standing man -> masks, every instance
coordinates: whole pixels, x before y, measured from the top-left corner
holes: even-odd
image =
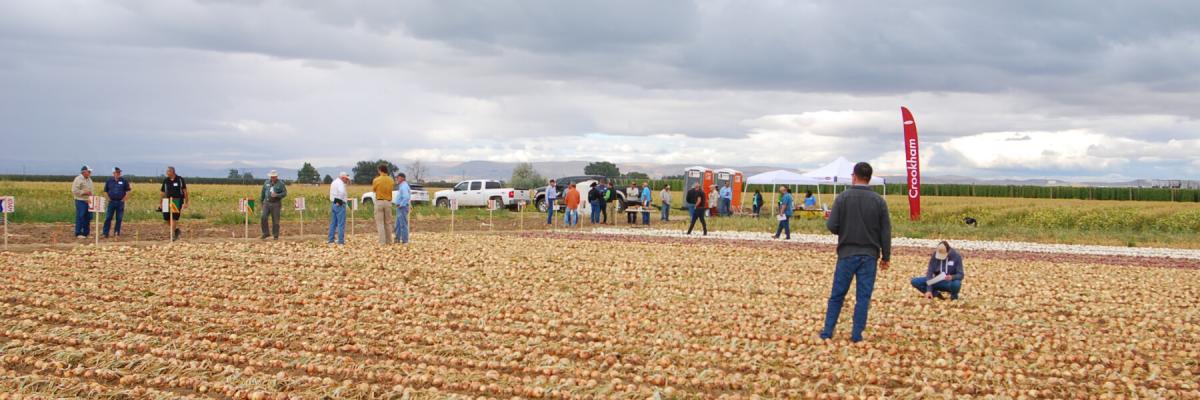
[[[545,190],[545,199],[547,210],[547,225],[553,225],[553,218],[555,214],[555,203],[557,196],[556,179],[551,179]]]
[[[720,189],[720,205],[723,216],[732,216],[732,197],[733,193],[730,186],[725,186]]]
[[[565,214],[566,227],[572,227],[579,224],[579,214],[578,210],[580,203],[580,194],[574,185],[568,185],[565,196],[566,211]]]
[[[261,192],[260,201],[262,203],[261,228],[262,234],[260,239],[264,240],[273,235],[274,240],[278,240],[280,229],[279,220],[281,212],[283,198],[287,196],[287,189],[283,182],[279,180],[277,171],[273,170],[268,173],[268,179],[264,184]],[[268,223],[268,217],[272,222],[269,230]]]
[[[88,203],[89,197],[93,194],[94,186],[90,176],[92,171],[87,165],[81,167],[80,174],[74,178],[71,191],[74,199],[75,209],[75,222],[74,233],[77,239],[84,239],[88,237],[90,233],[91,213],[88,212]]]
[[[790,219],[793,213],[793,208],[794,200],[787,186],[782,186],[778,189],[782,192],[778,206],[779,211],[777,216],[778,222],[777,231],[772,238],[778,239],[781,232],[786,234],[785,240],[790,240]]]
[[[672,197],[669,185],[664,185],[660,193],[661,211],[661,221],[669,221],[669,213],[671,205]]]
[[[651,209],[652,199],[652,191],[648,181],[642,183],[641,194],[641,200],[643,208],[642,217],[644,225],[649,225],[650,219],[650,215],[649,210]]]
[[[189,203],[189,193],[184,178],[176,174],[176,169],[172,166],[168,166],[166,172],[167,177],[163,181],[160,190],[161,194],[161,198],[168,200],[168,209],[162,210],[164,221],[170,226],[173,219],[175,228],[171,233],[173,242],[181,237],[181,230],[179,226],[179,222],[182,210],[188,207]]]
[[[832,338],[841,309],[852,280],[856,281],[856,298],[851,335],[851,342],[860,342],[867,322],[869,308],[876,276],[876,263],[885,271],[889,268],[891,252],[891,228],[887,205],[884,199],[868,187],[874,169],[868,163],[860,162],[853,167],[852,187],[836,197],[826,224],[830,232],[838,236],[837,260],[831,293],[828,302],[824,328],[819,336],[823,339]]]
[[[705,219],[705,215],[708,211],[707,202],[704,192],[700,188],[700,184],[693,184],[693,188],[689,190],[686,196],[686,200],[689,204],[694,205],[689,226],[687,232],[690,235],[697,220],[701,222],[704,236],[707,236],[707,227]]]
[[[406,245],[409,241],[409,230],[408,219],[410,210],[411,198],[411,190],[410,186],[406,181],[406,175],[403,173],[398,173],[395,180],[397,185],[397,194],[393,201],[396,207],[395,234],[395,241]]]
[[[327,244],[334,244],[335,231],[337,234],[337,244],[344,245],[344,241],[346,221],[347,204],[348,195],[346,185],[349,181],[349,175],[345,172],[341,172],[338,179],[332,181],[329,193],[330,199],[332,203],[331,210],[331,220],[328,232]]]
[[[388,226],[390,215],[392,196],[392,192],[394,188],[394,181],[391,177],[386,164],[380,164],[378,167],[378,175],[372,182],[372,186],[375,196],[373,207],[374,218],[376,226],[380,244],[385,245],[391,243],[391,232]]]
[[[589,187],[590,187],[588,194],[588,200],[590,207],[590,222],[597,225],[600,221],[601,204],[602,204],[600,191],[596,182],[592,182]]]
[[[121,236],[121,230],[125,205],[125,200],[132,190],[129,181],[122,178],[122,170],[118,167],[113,167],[112,178],[105,182],[104,190],[109,200],[106,209],[106,215],[103,228],[103,234],[104,238],[108,238],[110,233],[110,227],[115,215],[116,222],[115,227],[112,231],[117,237]]]
[[[608,206],[609,200],[613,195],[615,188],[611,189],[608,187],[606,181],[601,181],[597,188],[599,190],[601,203],[600,212],[603,224],[608,224]]]

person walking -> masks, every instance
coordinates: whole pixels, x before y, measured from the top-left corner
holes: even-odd
[[[344,245],[346,223],[348,195],[346,185],[349,181],[349,174],[345,172],[341,172],[338,178],[332,181],[329,191],[329,196],[332,203],[331,208],[331,216],[330,225],[328,231],[327,244],[333,244],[336,232],[338,245]]]
[[[128,180],[123,178],[121,169],[118,167],[113,167],[112,178],[105,182],[104,190],[109,200],[106,209],[106,214],[103,229],[103,238],[109,238],[111,232],[117,236],[121,236],[121,231],[123,216],[125,209],[125,201],[132,190],[131,185]],[[115,228],[111,224],[115,217]]]
[[[759,218],[761,214],[761,210],[764,203],[763,197],[760,191],[756,189],[753,196],[752,201],[752,207],[753,213],[755,218]]]
[[[695,223],[699,220],[702,226],[703,231],[703,235],[707,236],[707,225],[705,219],[705,215],[708,211],[707,200],[704,193],[700,188],[700,184],[694,184],[693,188],[689,190],[686,196],[686,201],[694,206],[691,216],[690,223],[687,232],[688,236],[692,233]]]
[[[167,199],[168,203],[168,208],[162,210],[165,223],[169,226],[174,225],[174,230],[170,233],[172,236],[172,241],[179,240],[181,236],[181,228],[179,225],[180,218],[183,210],[189,207],[190,199],[189,191],[187,187],[186,180],[182,177],[177,175],[175,167],[169,165],[166,170],[166,177],[161,184],[160,191],[162,199]]]
[[[393,201],[396,207],[395,234],[395,241],[405,245],[409,243],[409,219],[411,200],[411,188],[406,179],[406,174],[402,173],[398,173],[396,177],[397,193]]]
[[[720,208],[722,215],[727,217],[732,215],[732,198],[733,194],[732,190],[730,186],[725,186],[720,189],[719,195],[720,197]]]
[[[555,212],[555,202],[557,198],[557,187],[555,179],[550,179],[545,191],[545,198],[547,214],[547,225],[552,225]]]
[[[779,188],[781,195],[778,206],[779,211],[777,216],[778,222],[778,226],[773,238],[778,239],[781,233],[785,233],[786,235],[785,239],[790,241],[790,221],[793,211],[793,198],[789,190],[785,185]]]
[[[278,172],[272,169],[268,175],[268,180],[264,182],[260,197],[260,201],[262,205],[261,226],[261,235],[260,239],[265,240],[271,235],[276,241],[279,239],[280,231],[280,226],[279,222],[282,206],[282,201],[287,195],[287,190],[286,186],[278,177]],[[268,219],[272,221],[268,227]]]
[[[649,225],[650,221],[650,214],[649,210],[651,209],[652,201],[652,191],[648,181],[645,181],[641,187],[641,196],[640,198],[643,210],[641,213],[642,217],[643,225]]]
[[[669,221],[669,215],[672,199],[672,195],[670,189],[670,185],[664,185],[660,193],[661,215],[661,221]]]
[[[91,177],[92,170],[86,165],[81,167],[80,174],[75,177],[72,183],[71,190],[74,201],[75,209],[75,219],[74,234],[77,239],[86,239],[90,234],[90,226],[92,215],[89,211],[89,196],[93,195],[94,186]]]
[[[380,164],[377,169],[379,175],[373,179],[372,186],[375,196],[373,204],[373,211],[379,242],[380,244],[385,245],[391,243],[391,231],[388,226],[390,219],[390,211],[392,208],[392,192],[394,189],[394,180],[390,175],[387,164]]]
[[[911,285],[929,299],[936,298],[943,299],[942,292],[949,292],[951,300],[957,300],[961,289],[962,280],[965,274],[962,255],[955,249],[951,248],[948,242],[942,241],[936,247],[929,261],[925,276],[912,278]]]
[[[574,185],[568,185],[564,198],[566,208],[565,213],[564,220],[566,227],[572,227],[579,224],[579,214],[578,210],[580,203],[580,194]]]
[[[859,162],[853,167],[852,186],[836,197],[826,224],[828,230],[838,236],[837,254],[838,258],[826,312],[824,327],[820,334],[821,339],[832,338],[844,301],[852,280],[856,282],[856,297],[851,334],[851,342],[859,342],[863,340],[862,334],[865,329],[876,276],[876,266],[885,271],[890,267],[891,247],[891,226],[886,201],[868,187],[874,169],[867,163]]]

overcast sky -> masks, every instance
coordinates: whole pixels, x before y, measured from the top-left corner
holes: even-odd
[[[882,173],[902,173],[900,105],[913,110],[920,131],[925,174],[990,177],[1151,178],[1200,178],[1200,1],[627,1],[323,0],[95,1],[0,1],[0,158],[61,161],[66,174],[92,159],[218,166],[234,163],[257,165],[348,165],[359,159],[536,161],[581,160],[729,165],[775,165],[808,170],[840,156],[873,162]]]

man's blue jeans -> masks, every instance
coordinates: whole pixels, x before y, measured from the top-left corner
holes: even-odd
[[[775,233],[774,237],[779,237],[781,233],[785,233],[787,238],[790,238],[790,217],[787,219],[785,219],[778,222],[777,230]]]
[[[89,236],[90,232],[90,226],[92,214],[88,210],[88,201],[75,200],[75,228],[74,232],[75,236]]]
[[[555,212],[555,199],[553,198],[546,199],[547,213],[547,220],[546,224],[550,225],[553,223],[553,219]]]
[[[407,244],[409,241],[409,235],[408,216],[409,206],[397,206],[396,211],[395,236],[395,240],[403,244]]]
[[[670,204],[664,202],[661,206],[661,220],[664,221],[669,221]]]
[[[824,339],[832,338],[845,298],[853,279],[856,284],[855,293],[856,297],[851,335],[851,342],[857,342],[862,340],[862,334],[866,326],[871,297],[875,281],[878,260],[875,256],[865,255],[857,255],[840,258],[837,262],[830,296],[828,302],[824,328],[819,336]]]
[[[590,219],[591,223],[596,224],[600,223],[601,208],[604,206],[602,202],[595,201],[590,203],[590,213],[591,211]]]
[[[731,199],[725,198],[720,199],[720,205],[722,209],[721,212],[723,216],[731,216],[732,214],[731,203]]]
[[[579,214],[577,209],[573,209],[567,208],[564,214],[564,225],[568,227],[574,226],[579,223]]]
[[[114,230],[111,231],[120,236],[125,206],[124,200],[117,200],[108,202],[106,210],[106,214],[103,229],[103,235],[108,236],[112,227],[112,222],[115,217],[116,222]]]
[[[961,280],[954,280],[952,281],[942,281],[937,283],[932,286],[932,289],[935,295],[940,296],[940,292],[946,292],[950,293],[951,299],[958,299],[958,296],[961,289]],[[911,281],[912,286],[922,293],[926,293],[929,289],[929,285],[926,284],[928,277],[923,276],[914,278]]]
[[[345,204],[339,205],[335,203],[331,205],[331,219],[328,234],[327,243],[334,243],[335,233],[337,234],[337,244],[344,244],[345,229],[346,223],[346,208]]]

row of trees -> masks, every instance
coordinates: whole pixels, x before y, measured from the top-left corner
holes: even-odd
[[[378,174],[377,169],[379,165],[386,165],[391,173],[401,172],[400,167],[389,161],[381,159],[373,161],[369,160],[358,161],[353,168],[351,174],[352,182],[356,184],[369,184]],[[544,184],[547,179],[535,170],[532,163],[524,162],[514,167],[510,181],[513,186],[525,188],[532,188]],[[619,169],[614,163],[606,161],[589,163],[584,169],[584,174],[604,176],[611,179],[621,178],[632,179],[650,179],[647,174],[640,172],[632,172],[622,175]],[[334,178],[327,173],[322,179],[320,172],[310,163],[306,162],[297,172],[297,183],[313,184],[320,183],[330,184]],[[403,171],[409,180],[415,182],[422,182],[428,170],[428,166],[418,160],[406,166]],[[243,172],[236,169],[229,169],[228,178],[249,181],[256,179],[250,171]]]
[[[369,184],[378,173],[377,169],[379,165],[387,165],[390,173],[405,172],[408,180],[415,182],[421,182],[428,169],[427,165],[418,160],[408,165],[403,172],[399,167],[390,161],[381,159],[374,161],[366,160],[357,162],[351,171],[352,182],[358,184]],[[329,174],[325,174],[323,178],[319,172],[311,163],[305,162],[297,172],[296,183],[311,184],[321,183],[330,184],[334,178]],[[227,179],[239,179],[245,181],[251,181],[255,179],[254,175],[249,171],[241,171],[237,169],[229,169]]]

